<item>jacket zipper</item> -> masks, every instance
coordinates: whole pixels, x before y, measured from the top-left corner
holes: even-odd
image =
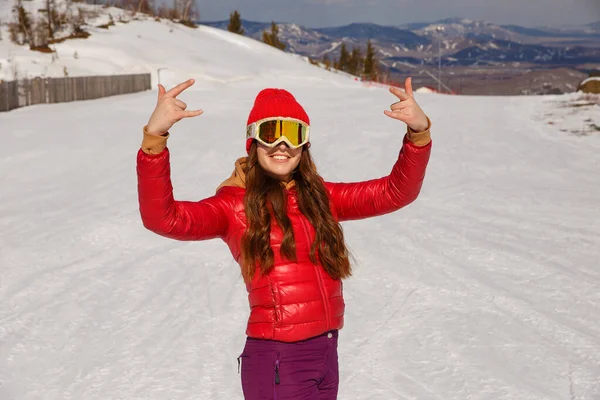
[[[329,312],[329,301],[326,295],[323,284],[320,272],[318,266],[314,264],[314,268],[321,293],[326,315],[326,322],[327,330],[329,330],[331,325],[330,317]],[[306,217],[300,213],[300,219],[306,235],[308,242],[310,246],[310,236],[308,228],[306,226]]]

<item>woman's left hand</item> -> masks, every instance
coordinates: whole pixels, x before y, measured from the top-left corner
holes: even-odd
[[[392,111],[384,110],[385,115],[404,122],[415,132],[421,132],[428,129],[429,125],[427,117],[414,98],[411,78],[407,77],[405,81],[405,92],[396,87],[390,87],[389,91],[400,99],[400,101],[393,104],[390,107]]]

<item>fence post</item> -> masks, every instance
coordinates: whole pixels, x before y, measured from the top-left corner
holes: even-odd
[[[151,74],[135,74],[100,76],[45,78],[24,79],[13,81],[0,81],[0,111],[9,111],[15,108],[36,104],[48,104],[75,101],[86,100],[151,90]]]
[[[0,83],[0,111],[8,111],[8,91],[6,82],[2,81]]]

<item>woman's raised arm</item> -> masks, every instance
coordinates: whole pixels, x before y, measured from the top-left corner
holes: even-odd
[[[430,155],[431,148],[430,131],[430,121],[415,101],[410,78],[407,78],[405,83],[406,93],[396,88],[390,88],[391,92],[399,98],[399,102],[392,104],[391,111],[383,111],[390,117],[405,122],[408,127],[408,131],[404,138],[402,147],[397,160],[388,176],[367,181],[351,183],[326,183],[332,206],[340,221],[366,218],[386,214],[397,210],[413,202],[419,195]]]
[[[167,92],[163,86],[159,85],[157,105],[144,129],[144,139],[137,155],[138,196],[141,218],[146,228],[160,235],[178,240],[203,240],[225,236],[228,226],[228,214],[231,209],[230,197],[222,192],[198,202],[182,201],[174,201],[170,174],[170,155],[165,143],[169,136],[168,132],[175,123],[184,118],[194,117],[202,114],[202,110],[186,111],[187,105],[176,97],[193,84],[194,80],[189,80],[176,86]]]

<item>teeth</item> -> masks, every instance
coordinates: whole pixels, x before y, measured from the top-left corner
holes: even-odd
[[[288,158],[289,157],[283,156],[274,156],[272,157],[278,160],[284,160]]]

